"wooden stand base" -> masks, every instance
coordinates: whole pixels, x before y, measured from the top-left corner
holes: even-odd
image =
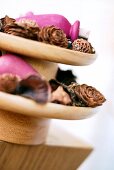
[[[48,136],[45,144],[34,146],[23,145],[13,144],[1,141],[0,144],[0,170],[76,170],[79,166],[91,152],[92,151],[92,147],[83,141],[78,139],[64,131],[60,128],[52,124],[50,128]]]

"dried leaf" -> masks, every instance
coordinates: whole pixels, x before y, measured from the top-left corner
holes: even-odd
[[[70,85],[72,82],[76,82],[77,78],[78,77],[74,75],[72,71],[73,70],[61,70],[59,67],[56,75],[56,79],[57,81],[66,85]]]
[[[49,82],[51,87],[51,92],[55,91],[60,85],[60,83],[53,79],[52,78]]]
[[[38,76],[32,75],[33,76],[29,76],[28,78],[21,80],[16,89],[16,92],[14,93],[21,95],[21,96],[29,98],[34,100],[39,103],[44,103],[48,102],[50,95],[50,88],[49,83],[45,80]]]

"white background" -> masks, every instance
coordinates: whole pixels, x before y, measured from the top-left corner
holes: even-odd
[[[56,13],[64,15],[73,25],[74,21],[78,19],[81,23],[81,27],[91,30],[91,33],[89,39],[92,44],[95,48],[98,54],[98,58],[93,64],[89,66],[79,67],[60,65],[63,69],[72,69],[74,73],[78,76],[78,82],[83,83],[94,86],[102,92],[106,96],[107,101],[96,115],[91,118],[85,120],[73,121],[54,120],[53,123],[55,123],[69,131],[75,135],[78,136],[87,141],[95,147],[94,152],[90,156],[83,164],[79,169],[82,170],[114,170],[114,109],[113,101],[114,97],[114,66],[113,68],[114,62],[114,54],[113,56],[114,48],[114,5],[113,0],[68,0],[70,1],[64,0],[41,0],[43,1],[37,0],[21,0],[17,1],[13,0],[7,1],[9,0],[5,0],[0,3],[0,17],[4,17],[6,14],[12,17],[17,17],[24,14],[29,11],[35,12],[35,14]]]

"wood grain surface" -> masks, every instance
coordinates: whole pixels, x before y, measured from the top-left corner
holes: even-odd
[[[92,151],[92,147],[88,144],[82,140],[75,138],[71,135],[64,131],[60,128],[56,127],[53,124],[50,129],[47,139],[46,143],[41,145],[33,146],[28,146],[13,144],[0,141],[0,170],[76,170],[79,166],[91,152]]]
[[[17,95],[13,95],[2,92],[0,92],[0,109],[12,112],[34,117],[39,118],[63,119],[72,120],[86,119],[87,118],[94,115],[98,110],[100,107],[93,108],[87,107],[83,107],[67,106],[59,104],[50,103],[44,104],[39,104],[32,100],[22,97],[21,97]]]
[[[84,65],[88,65],[94,62],[97,56],[96,54],[91,54],[79,52],[76,51],[63,48],[52,45],[47,44],[23,38],[0,32],[0,49],[3,50],[19,54],[24,55],[28,57],[36,58],[53,62],[57,63],[61,63],[71,65],[75,65],[79,66]]]

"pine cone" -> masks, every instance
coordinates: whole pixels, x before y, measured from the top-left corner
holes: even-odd
[[[15,22],[15,19],[11,18],[6,15],[5,17],[0,19],[0,29],[3,33],[4,32],[4,28],[7,24],[11,24]]]
[[[102,105],[102,103],[106,101],[105,97],[97,90],[94,87],[86,85],[87,84],[78,85],[75,83],[74,83],[70,85],[68,91],[71,93],[69,93],[71,96],[72,102],[73,100],[73,105],[78,106],[83,106],[94,107]]]
[[[35,33],[33,34],[38,34],[40,30],[40,28],[36,22],[32,20],[23,18],[24,19],[20,19],[17,23],[17,20],[16,23],[20,26],[25,27],[23,28],[29,29]]]
[[[47,27],[43,27],[40,31],[38,37],[39,41],[46,43],[50,43],[49,44],[55,45],[66,48],[68,47],[68,41],[65,34],[61,29],[57,28],[54,26],[45,26]]]
[[[88,41],[83,39],[79,39],[75,40],[72,44],[72,48],[73,50],[82,52],[87,53],[93,53],[91,54],[95,53],[95,50],[94,49]]]
[[[37,40],[37,34],[39,31],[39,27],[27,27],[21,26],[16,23],[10,23],[12,24],[7,24],[4,28],[4,32],[10,34],[17,36],[23,37],[28,39]]]

